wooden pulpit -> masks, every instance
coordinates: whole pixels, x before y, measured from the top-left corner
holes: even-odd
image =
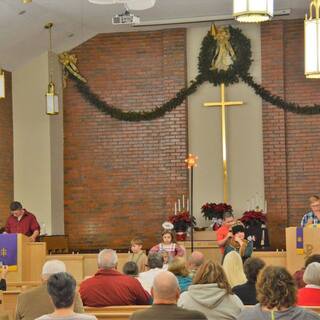
[[[306,258],[311,255],[316,253],[319,254],[320,252],[320,228],[315,227],[311,226],[312,227],[307,227],[303,228],[303,237],[302,241],[303,243],[303,247],[302,254],[298,252],[297,247],[297,227],[290,227],[286,228],[286,240],[287,262],[287,269],[292,273],[302,268],[304,265]]]
[[[40,279],[42,267],[45,261],[46,253],[46,244],[43,242],[30,242],[28,238],[22,234],[17,234],[17,266],[16,270],[9,270],[7,277],[8,282],[34,281],[39,281]],[[0,248],[0,255],[5,255],[7,250],[4,246],[4,248]],[[0,238],[6,236],[6,234],[0,234]]]

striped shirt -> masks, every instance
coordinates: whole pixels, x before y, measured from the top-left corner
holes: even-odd
[[[303,216],[303,217],[301,221],[301,227],[305,227],[308,223],[309,220],[311,220],[313,224],[320,224],[320,219],[311,211],[307,213]]]

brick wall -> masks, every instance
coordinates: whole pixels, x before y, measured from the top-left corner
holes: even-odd
[[[319,137],[320,131],[320,115],[312,116],[297,115],[283,111],[264,103],[263,116],[264,160],[265,176],[265,191],[268,204],[269,227],[273,246],[279,248],[285,248],[285,238],[284,229],[287,225],[294,226],[299,224],[302,216],[308,209],[308,197],[313,194],[319,194],[320,188],[320,141]],[[262,71],[263,85],[275,93],[283,97],[287,100],[297,102],[301,104],[312,104],[320,102],[319,80],[307,80],[304,75],[304,33],[302,20],[287,20],[285,21],[276,21],[262,25],[261,31],[262,57]]]
[[[0,99],[0,226],[3,226],[5,224],[8,214],[8,208],[10,203],[13,199],[13,133],[12,110],[12,101],[11,78],[11,72],[5,72],[6,99]]]
[[[89,249],[106,247],[127,248],[132,237],[142,236],[148,248],[158,241],[162,223],[173,208],[175,198],[188,191],[188,178],[184,163],[187,152],[187,113],[185,103],[161,119],[148,122],[132,123],[115,120],[103,114],[85,102],[69,80],[68,86],[64,93],[64,136],[65,195],[65,229],[70,241],[70,247],[78,249]],[[173,30],[108,34],[100,34],[73,50],[77,54],[80,72],[85,76],[94,92],[110,103],[125,110],[149,110],[172,97],[186,82],[186,33],[184,29]]]

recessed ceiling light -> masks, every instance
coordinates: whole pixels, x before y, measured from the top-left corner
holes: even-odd
[[[23,4],[27,4],[32,2],[32,0],[21,0]]]

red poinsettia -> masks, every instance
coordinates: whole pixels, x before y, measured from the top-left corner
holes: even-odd
[[[260,211],[256,211],[252,210],[250,211],[246,211],[240,219],[240,221],[246,225],[249,224],[265,224],[267,221],[266,214]]]
[[[205,203],[201,208],[201,212],[202,212],[204,217],[207,219],[211,220],[215,218],[216,219],[222,219],[223,213],[228,212],[233,212],[232,206],[225,203],[218,203],[220,204],[212,203]]]
[[[195,219],[193,216],[193,222],[191,219],[190,215],[188,211],[179,212],[179,213],[175,215],[170,215],[168,219],[174,226],[174,229],[177,231],[186,231],[188,227],[190,227],[192,224],[195,225]]]

